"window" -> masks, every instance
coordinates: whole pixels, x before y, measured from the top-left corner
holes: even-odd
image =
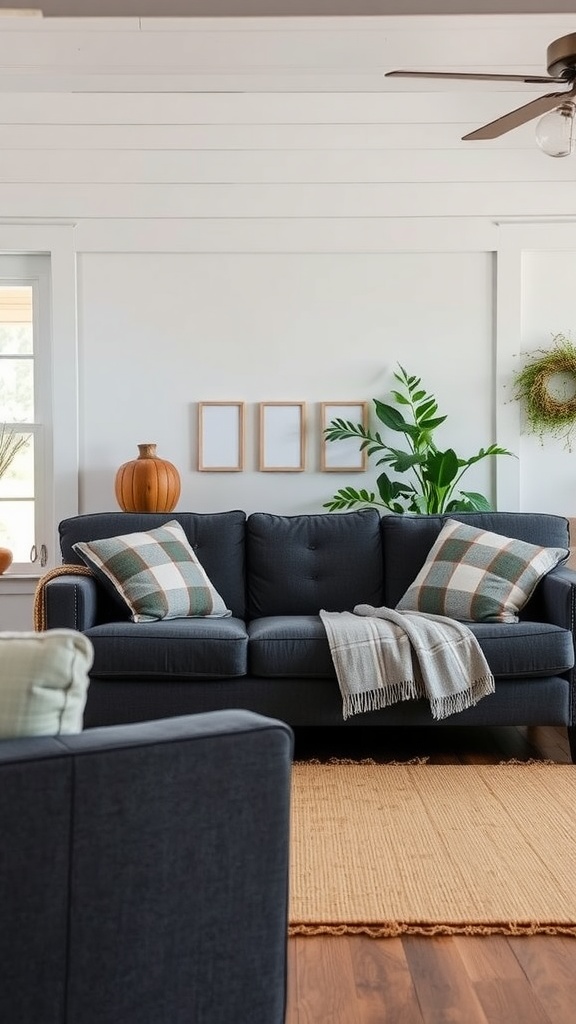
[[[4,452],[4,471],[0,476],[0,545],[10,548],[14,559],[11,571],[19,573],[37,572],[46,566],[48,559],[48,532],[47,511],[50,505],[48,490],[46,457],[51,418],[50,373],[49,301],[50,263],[48,256],[0,256],[0,454]]]

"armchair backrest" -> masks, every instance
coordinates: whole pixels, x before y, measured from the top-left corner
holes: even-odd
[[[0,741],[0,903],[0,1019],[8,1024],[231,1024],[282,1024],[285,1013],[289,804],[292,734],[285,724],[244,711],[221,711],[148,723],[96,729],[64,737]]]

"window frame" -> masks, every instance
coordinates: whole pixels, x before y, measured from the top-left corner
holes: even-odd
[[[42,475],[43,502],[40,513],[35,516],[37,527],[44,535],[35,538],[36,547],[46,546],[46,564],[40,567],[40,559],[34,563],[15,563],[0,578],[0,593],[10,590],[17,580],[33,580],[61,562],[58,539],[58,524],[64,518],[79,513],[79,471],[78,355],[76,297],[76,260],[73,225],[51,224],[17,224],[0,220],[0,255],[22,257],[47,256],[50,268],[37,279],[41,321],[33,329],[42,331],[42,347],[35,351],[35,374],[41,375],[40,391],[39,408],[36,418],[45,417],[40,434],[42,438],[39,471]],[[21,279],[26,283],[36,276],[28,274]]]

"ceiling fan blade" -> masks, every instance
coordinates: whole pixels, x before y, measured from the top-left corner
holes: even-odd
[[[566,91],[548,94],[511,111],[499,118],[462,137],[465,140],[484,140],[496,138],[520,126],[525,123],[546,113],[576,95],[576,87]]]
[[[502,81],[516,81],[531,84],[566,84],[566,78],[546,76],[487,73],[447,72],[435,72],[400,70],[396,70],[385,73],[385,77],[419,77],[444,79]]]

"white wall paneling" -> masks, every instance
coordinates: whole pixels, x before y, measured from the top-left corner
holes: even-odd
[[[502,407],[501,426],[512,417],[511,427],[518,435],[518,495],[519,507],[571,516],[576,506],[576,474],[573,467],[574,455],[562,440],[547,434],[542,439],[527,431],[520,403],[511,401],[512,379],[530,356],[551,347],[553,335],[563,333],[576,343],[576,294],[573,283],[576,272],[576,222],[553,224],[501,224],[500,263],[498,289],[501,317],[499,321],[499,365],[501,378],[507,387],[508,399]]]
[[[217,253],[305,253],[452,252],[480,252],[493,251],[497,248],[498,228],[497,223],[481,218],[436,217],[418,218],[404,217],[358,218],[338,216],[334,218],[285,218],[183,219],[83,219],[74,230],[78,252]]]
[[[0,217],[9,217],[12,211],[26,209],[30,218],[69,218],[124,217],[129,210],[135,218],[189,218],[200,217],[223,218],[252,217],[359,217],[416,216],[425,217],[432,207],[436,216],[482,216],[486,217],[525,216],[553,217],[576,216],[576,193],[573,182],[556,182],[554,188],[546,188],[543,183],[490,183],[489,189],[482,183],[429,183],[424,189],[420,184],[390,183],[263,185],[237,184],[183,185],[175,182],[168,187],[138,184],[128,185],[47,184],[39,188],[32,184],[7,184],[0,187]]]

